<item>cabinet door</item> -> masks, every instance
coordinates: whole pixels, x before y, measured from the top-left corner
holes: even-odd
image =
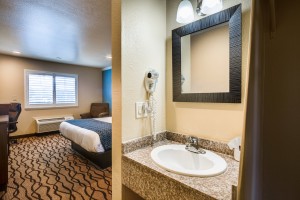
[[[1,189],[7,184],[8,178],[8,138],[7,127],[7,123],[2,123],[4,122],[0,123],[0,161],[1,159],[0,166],[0,189]]]
[[[10,152],[9,149],[10,145],[9,140],[8,127],[6,128],[7,134],[7,155],[8,157]]]

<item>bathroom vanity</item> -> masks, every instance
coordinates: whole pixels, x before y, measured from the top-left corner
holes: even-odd
[[[124,153],[122,159],[122,184],[145,199],[184,199],[188,200],[199,199],[232,199],[232,190],[233,186],[237,186],[238,180],[238,176],[239,162],[235,161],[229,150],[227,149],[225,144],[211,142],[215,145],[210,146],[214,149],[219,150],[224,149],[223,153],[215,152],[225,160],[227,164],[227,170],[223,173],[219,175],[210,177],[195,177],[176,174],[168,171],[158,166],[151,158],[150,154],[153,149],[159,146],[170,144],[178,144],[178,142],[172,141],[172,133],[163,133],[160,137],[159,141],[150,146],[149,138],[143,138],[123,145]],[[129,152],[128,153],[126,145],[133,151]],[[208,144],[208,141],[204,141],[202,145]],[[134,150],[133,145],[137,148]]]

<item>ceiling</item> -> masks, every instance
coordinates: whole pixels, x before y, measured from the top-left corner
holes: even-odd
[[[111,53],[111,0],[14,0],[0,0],[0,53],[32,58],[93,67],[104,67],[111,66],[111,59],[107,58]]]

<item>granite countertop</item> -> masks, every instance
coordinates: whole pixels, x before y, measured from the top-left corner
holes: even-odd
[[[232,156],[222,154],[214,152],[224,158],[228,165],[226,171],[222,174],[217,176],[211,177],[192,177],[176,174],[168,171],[156,165],[151,159],[150,154],[153,149],[158,146],[169,144],[177,144],[179,143],[168,140],[164,140],[154,144],[153,146],[148,146],[123,155],[124,157],[132,160],[161,174],[178,182],[178,184],[182,184],[187,187],[196,190],[209,196],[215,199],[231,199],[232,195],[232,185],[237,186],[238,180],[239,166],[239,162],[235,161]]]

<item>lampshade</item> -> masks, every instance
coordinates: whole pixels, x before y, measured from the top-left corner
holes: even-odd
[[[201,12],[202,14],[209,15],[217,12],[221,10],[222,10],[222,0],[203,0],[201,8]]]
[[[194,11],[191,2],[188,0],[183,0],[179,5],[177,12],[176,22],[177,21],[179,23],[188,23],[194,20]]]

